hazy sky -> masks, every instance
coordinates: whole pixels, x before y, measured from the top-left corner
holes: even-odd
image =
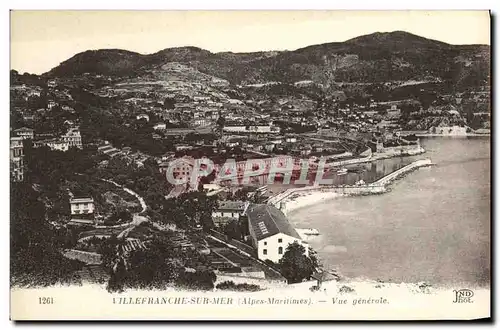
[[[146,54],[170,47],[185,46],[196,46],[215,52],[225,51],[244,52],[267,50],[292,50],[310,45],[345,40],[369,33],[401,30],[453,44],[490,44],[490,28],[489,13],[485,11],[292,11],[12,11],[11,16],[11,68],[19,71],[39,74],[47,71],[79,52],[91,49],[119,48]]]

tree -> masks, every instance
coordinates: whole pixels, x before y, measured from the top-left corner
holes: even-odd
[[[46,219],[45,207],[39,199],[39,194],[27,183],[13,183],[11,187],[11,217],[10,236],[11,248],[10,252],[11,270],[11,284],[21,286],[46,286],[58,283],[74,283],[79,281],[73,276],[74,272],[82,268],[83,263],[65,258],[58,249],[64,244],[65,234],[52,228]]]
[[[105,224],[110,224],[110,225],[118,223],[127,223],[131,221],[132,221],[132,214],[126,209],[122,208],[120,209],[116,209],[107,220]]]
[[[108,291],[112,292],[115,291],[121,292],[128,288],[151,289],[165,289],[172,281],[176,279],[180,270],[180,266],[176,260],[180,256],[178,252],[170,241],[163,237],[155,237],[148,245],[147,249],[136,250],[129,253],[125,253],[122,248],[122,242],[113,237],[104,247],[103,263],[111,270],[111,275],[108,284]]]
[[[224,233],[229,239],[233,239],[240,240],[242,236],[239,224],[238,225],[238,221],[234,220],[233,220],[229,222],[224,226]]]
[[[279,264],[281,274],[288,280],[288,283],[297,283],[302,282],[303,279],[309,278],[313,274],[315,270],[315,266],[313,260],[306,255],[305,247],[298,243],[294,242],[295,243],[289,244],[282,258],[280,259]]]
[[[319,263],[319,259],[315,250],[313,250],[310,246],[308,249],[309,254],[308,252],[309,259],[310,259],[312,263],[312,267],[315,269],[319,268],[320,267]]]
[[[217,277],[213,271],[209,269],[205,269],[207,270],[203,270],[189,271],[185,270],[181,273],[176,282],[176,285],[185,288],[193,290],[212,290]]]
[[[183,194],[177,198],[173,199],[164,200],[163,214],[170,220],[174,220],[177,225],[181,228],[185,228],[194,227],[199,224],[207,231],[214,227],[212,216],[213,211],[218,205],[218,201],[217,196],[207,196],[204,192],[195,191]]]
[[[249,200],[248,195],[251,190],[249,187],[243,187],[243,188],[238,190],[234,192],[233,196],[234,200],[246,201]]]
[[[241,215],[239,219],[239,227],[242,238],[243,237],[250,235],[249,230],[248,218],[247,215]]]
[[[176,103],[174,98],[171,98],[167,97],[166,99],[165,97],[164,103],[163,105],[165,109],[174,109],[175,107],[175,103]]]

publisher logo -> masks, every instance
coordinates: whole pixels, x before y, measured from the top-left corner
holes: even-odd
[[[461,289],[459,290],[453,290],[453,291],[455,295],[455,301],[454,299],[453,303],[472,303],[472,297],[474,296],[474,292],[472,290],[466,289]]]

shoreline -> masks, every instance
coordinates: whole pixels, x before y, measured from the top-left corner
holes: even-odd
[[[430,159],[421,159],[413,162],[403,167],[384,176],[373,183],[356,186],[335,186],[315,187],[295,188],[289,189],[271,198],[268,203],[276,206],[286,215],[303,208],[340,197],[351,196],[375,195],[387,192],[389,187],[394,181],[399,179],[404,175],[414,171],[419,168],[433,165]]]
[[[402,131],[400,136],[405,136],[414,135],[417,137],[470,137],[481,137],[479,136],[486,137],[491,137],[491,133],[477,133],[455,134],[444,134],[430,133],[423,131],[417,132],[419,131]]]
[[[285,199],[281,202],[284,209],[284,213],[288,214],[292,212],[305,207],[312,206],[319,203],[337,198],[344,195],[331,191],[308,191],[310,192],[297,193]]]

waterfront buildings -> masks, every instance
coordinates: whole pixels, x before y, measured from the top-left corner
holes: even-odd
[[[454,126],[443,126],[441,127],[432,127],[428,130],[431,134],[444,135],[456,135],[463,136],[467,135],[467,129],[466,127]]]

